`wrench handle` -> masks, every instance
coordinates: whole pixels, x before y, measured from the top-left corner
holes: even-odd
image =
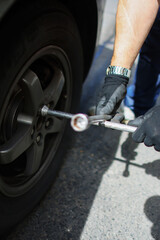
[[[105,122],[100,122],[99,125],[104,126],[104,127],[113,129],[123,131],[132,133],[136,131],[137,127],[127,125],[119,123],[112,122],[108,121],[103,121]],[[95,125],[98,125],[96,124],[92,123]]]

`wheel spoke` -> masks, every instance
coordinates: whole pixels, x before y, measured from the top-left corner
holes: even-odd
[[[12,162],[24,152],[30,147],[33,141],[31,137],[31,127],[26,126],[22,125],[13,136],[12,138],[0,147],[0,164],[7,164]]]
[[[36,114],[39,107],[43,102],[44,98],[43,90],[42,89],[41,84],[37,76],[33,71],[29,70],[28,70],[24,77],[22,78],[21,85],[22,88],[25,96],[25,112],[30,114],[35,115]]]
[[[56,69],[55,74],[54,72],[54,76],[47,88],[45,89],[44,94],[45,102],[46,104],[52,102],[54,103],[54,107],[55,107],[59,99],[63,89],[65,81],[63,74],[61,71]]]
[[[39,145],[36,143],[35,143],[27,150],[26,154],[27,152],[27,161],[26,168],[24,174],[28,176],[34,174],[39,168],[41,164],[42,156],[43,155],[44,143],[42,143]]]
[[[51,127],[50,125],[50,127],[46,129],[45,133],[46,135],[50,133],[59,133],[62,129],[63,124],[64,126],[64,120],[62,120],[56,117],[52,117],[53,123]]]

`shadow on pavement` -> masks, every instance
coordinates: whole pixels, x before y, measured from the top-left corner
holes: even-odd
[[[118,161],[125,164],[125,166],[126,164],[125,169],[123,173],[123,176],[128,177],[129,175],[129,167],[130,165],[138,168],[142,168],[145,169],[146,174],[152,175],[154,177],[158,177],[156,178],[160,179],[160,161],[159,159],[151,162],[149,163],[144,164],[140,165],[141,164],[131,162],[128,157],[126,160],[118,158],[114,158],[115,161]]]
[[[139,144],[134,142],[132,138],[132,133],[128,134],[128,137],[124,143],[122,144],[121,149],[121,154],[124,159],[114,158],[114,160],[121,162],[123,162],[125,165],[125,169],[123,173],[124,178],[125,177],[129,177],[130,174],[129,169],[129,165],[134,166],[138,168],[142,168],[145,169],[146,174],[152,175],[154,177],[158,177],[156,178],[160,179],[160,159],[155,160],[145,164],[140,165],[140,164],[132,162],[133,161],[134,161],[137,155],[137,152],[135,151]]]
[[[160,238],[160,196],[153,196],[148,199],[147,200],[144,206],[144,211],[147,217],[153,224],[153,226],[151,228],[151,233],[152,237],[156,240],[159,240]]]
[[[159,159],[146,164],[143,164],[143,166],[145,170],[146,173],[153,176],[158,178],[159,180],[160,178],[160,160]]]
[[[128,177],[129,175],[129,169],[130,161],[133,160],[131,161],[135,160],[136,155],[137,157],[137,152],[134,150],[137,148],[138,144],[134,142],[132,138],[132,134],[130,134],[132,133],[128,134],[128,137],[124,143],[122,144],[121,149],[121,154],[126,160],[126,164],[125,169],[123,173],[124,178],[125,177]]]

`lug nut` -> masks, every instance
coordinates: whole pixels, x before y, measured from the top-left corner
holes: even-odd
[[[33,136],[34,132],[34,128],[32,128],[31,132],[31,136]]]
[[[41,136],[39,134],[36,139],[36,142],[39,143],[41,139]]]
[[[45,127],[48,128],[50,124],[50,123],[49,119],[47,122],[46,120]]]

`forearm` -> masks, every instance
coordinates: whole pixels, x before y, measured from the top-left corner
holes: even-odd
[[[156,17],[159,6],[159,0],[119,0],[116,21],[116,34],[114,48],[113,56],[111,61],[111,65],[116,66],[120,66],[128,68],[131,68],[134,62],[134,61],[138,54],[140,49],[144,42],[149,32]]]

